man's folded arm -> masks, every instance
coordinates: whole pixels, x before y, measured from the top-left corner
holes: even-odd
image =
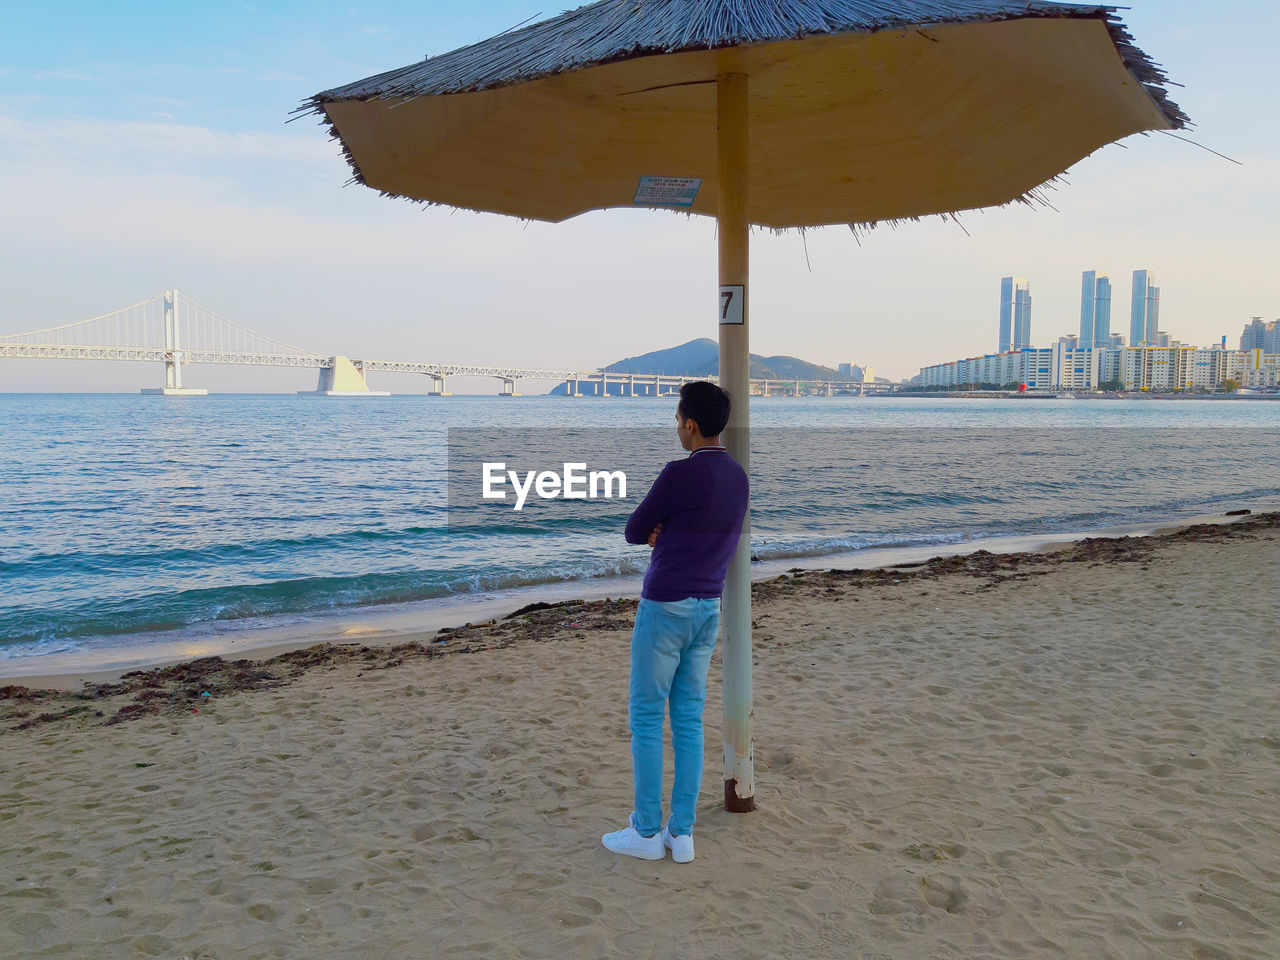
[[[628,519],[625,530],[626,542],[632,544],[645,544],[652,529],[666,519],[673,511],[671,496],[673,491],[670,481],[670,463],[659,474],[647,494]]]

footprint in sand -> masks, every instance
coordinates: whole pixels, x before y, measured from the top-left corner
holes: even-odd
[[[879,915],[921,914],[933,909],[939,909],[954,914],[964,912],[970,898],[960,878],[956,876],[929,875],[915,879],[897,879],[885,880],[878,884],[869,907],[871,914]]]
[[[599,901],[590,897],[571,897],[569,901],[577,907],[578,911],[565,911],[557,914],[557,921],[564,926],[572,928],[578,928],[591,925],[604,912],[604,905]]]
[[[944,844],[938,845],[927,843],[913,843],[902,850],[902,853],[914,860],[927,861],[937,861],[951,859],[958,859],[963,856],[967,848],[958,844]]]
[[[311,877],[299,880],[305,893],[309,896],[313,896],[327,894],[333,892],[337,887],[337,883],[332,878],[326,877]]]
[[[786,772],[793,775],[803,775],[813,773],[816,767],[812,760],[805,754],[792,748],[785,748],[773,751],[769,754],[766,769]]]
[[[870,913],[879,916],[888,916],[912,913],[918,914],[926,911],[927,905],[918,895],[912,883],[901,879],[884,880],[877,885],[869,906]]]
[[[24,937],[36,937],[54,929],[54,923],[48,915],[37,913],[22,913],[11,917],[8,927],[12,932]]]
[[[137,939],[132,943],[137,953],[147,956],[163,956],[172,955],[173,942],[167,938],[156,934],[148,934]]]
[[[958,877],[926,877],[921,880],[921,893],[926,902],[932,907],[942,909],[949,913],[961,913],[970,899]]]

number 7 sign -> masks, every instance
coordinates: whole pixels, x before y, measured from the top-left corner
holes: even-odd
[[[720,289],[719,312],[719,324],[744,324],[744,310],[745,288],[741,285],[722,285]]]

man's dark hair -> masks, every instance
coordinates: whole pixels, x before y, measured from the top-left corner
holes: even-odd
[[[730,398],[726,391],[708,381],[694,381],[682,385],[677,410],[683,418],[694,420],[698,425],[699,430],[704,437],[711,437],[719,435],[727,424],[730,412]]]

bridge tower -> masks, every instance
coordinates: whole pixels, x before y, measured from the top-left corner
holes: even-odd
[[[315,395],[333,397],[386,397],[392,395],[387,391],[373,391],[369,389],[361,360],[354,362],[345,356],[338,355],[330,358],[330,365],[319,368],[318,386],[315,391],[298,391],[298,395]]]
[[[161,388],[142,388],[142,394],[169,396],[206,396],[208,391],[204,388],[183,387],[181,381],[181,369],[183,357],[180,339],[180,326],[176,310],[177,290],[172,289],[164,291],[163,296],[165,348],[167,355],[165,362],[165,386]]]

